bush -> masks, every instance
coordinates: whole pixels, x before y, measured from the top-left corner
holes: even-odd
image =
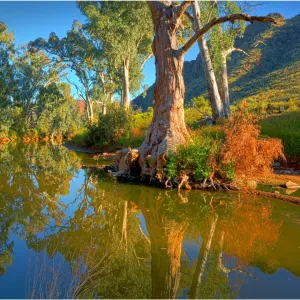
[[[219,141],[208,137],[203,137],[188,145],[179,147],[176,152],[171,152],[168,156],[168,160],[165,172],[172,178],[180,175],[183,173],[189,173],[196,180],[203,180],[213,175],[215,168],[215,162],[217,158],[219,150],[220,145]]]
[[[247,114],[247,112],[239,110],[230,122],[225,130],[225,144],[222,150],[222,160],[224,164],[234,163],[234,170],[236,175],[243,175],[270,174],[272,170],[271,166],[274,161],[280,158],[285,158],[281,141],[278,139],[268,139],[260,138],[259,134],[260,132],[260,126],[257,125],[257,120],[251,115]]]
[[[132,113],[130,110],[126,110],[118,103],[113,103],[108,107],[108,111],[106,115],[100,115],[99,118],[98,124],[89,126],[87,136],[87,141],[89,144],[98,145],[110,144],[111,145],[116,144],[118,140],[121,136],[126,136],[126,134],[130,134],[131,125],[132,121]]]

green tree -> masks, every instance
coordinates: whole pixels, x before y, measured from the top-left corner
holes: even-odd
[[[18,51],[14,59],[15,75],[17,86],[17,90],[14,96],[13,104],[22,107],[22,118],[24,121],[24,131],[34,127],[36,119],[36,111],[35,113],[37,99],[40,89],[48,86],[51,84],[59,81],[59,76],[63,70],[60,64],[54,64],[49,56],[43,51],[34,51],[29,50],[25,47],[21,47]]]
[[[80,123],[80,118],[78,109],[76,107],[74,99],[69,95],[70,89],[66,84],[62,85],[51,84],[47,87],[41,89],[39,95],[38,99],[37,118],[37,127],[40,134],[46,136],[50,136],[52,143],[55,137],[60,140],[64,137],[71,137],[79,129]]]
[[[52,32],[47,40],[39,38],[29,44],[34,49],[42,49],[49,53],[56,62],[63,65],[70,70],[72,74],[76,75],[78,81],[73,81],[69,80],[70,83],[75,86],[78,96],[85,101],[86,105],[87,118],[90,123],[93,123],[94,119],[93,100],[91,97],[91,92],[95,83],[94,56],[96,52],[95,45],[90,41],[85,33],[82,29],[80,23],[75,21],[71,30],[67,32],[67,36],[61,39],[56,34]]]
[[[96,38],[101,43],[104,55],[114,62],[115,68],[122,71],[121,77],[123,82],[122,93],[122,103],[127,109],[130,105],[130,92],[132,93],[140,89],[142,77],[142,69],[145,62],[152,54],[151,48],[152,32],[152,27],[150,15],[145,2],[140,2],[136,1],[132,2],[113,2],[109,1],[87,2],[79,1],[78,6],[81,11],[87,18],[87,22],[84,26],[93,38]]]

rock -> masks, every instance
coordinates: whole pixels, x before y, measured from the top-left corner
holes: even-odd
[[[247,182],[247,187],[252,190],[256,190],[257,186],[257,182],[253,180],[251,180]]]
[[[280,192],[278,191],[274,191],[275,194],[280,194]]]
[[[118,171],[111,174],[114,176],[120,176],[125,174],[129,172],[132,165],[137,161],[139,156],[139,152],[138,149],[136,149],[126,148],[116,153],[116,166]]]
[[[295,187],[299,188],[299,185],[291,181],[289,181],[285,183],[285,187],[288,188],[293,188],[294,190]]]

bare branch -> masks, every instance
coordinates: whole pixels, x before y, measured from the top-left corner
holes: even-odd
[[[226,57],[232,53],[232,52],[237,51],[242,53],[246,55],[247,56],[249,56],[249,54],[243,50],[239,48],[233,48],[235,47],[231,48],[225,51],[224,54]]]
[[[257,41],[254,45],[254,47],[256,47],[260,44],[262,44],[266,46],[267,46],[266,43],[265,43],[262,41]]]
[[[180,4],[181,5],[177,7],[176,14],[176,18],[179,19],[185,14],[185,12],[189,6],[192,2],[193,1],[184,1]]]
[[[262,16],[250,16],[246,14],[236,14],[232,15],[222,17],[216,18],[215,18],[208,23],[204,26],[189,39],[185,45],[177,51],[181,51],[182,54],[185,54],[193,45],[199,38],[207,32],[214,26],[229,21],[233,23],[234,21],[238,20],[242,20],[247,21],[252,23],[255,21],[267,23],[267,22],[272,23],[276,23],[276,21],[274,18]]]
[[[145,64],[153,55],[153,53],[152,53],[150,54],[149,54],[145,60],[143,62],[141,66],[141,69],[142,71]]]

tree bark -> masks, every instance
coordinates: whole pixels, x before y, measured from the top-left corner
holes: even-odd
[[[162,172],[162,168],[165,162],[165,155],[171,150],[175,150],[177,146],[186,143],[189,136],[185,123],[184,116],[184,99],[185,87],[182,73],[184,60],[184,55],[178,49],[178,45],[176,33],[176,26],[170,4],[165,4],[158,2],[147,2],[152,12],[155,33],[152,48],[155,57],[156,77],[154,92],[154,115],[146,137],[139,150],[140,155],[139,160],[143,174],[150,174],[151,170],[147,166],[146,160],[147,156],[151,156],[151,161],[153,162],[153,166],[158,172]]]
[[[227,58],[232,52],[237,51],[238,51],[248,56],[249,56],[244,50],[237,48],[233,48],[225,50],[222,51],[222,64],[221,71],[218,77],[217,78],[219,92],[224,106],[224,113],[226,118],[229,118],[231,114],[230,109],[230,96],[228,78],[227,62]],[[220,34],[222,34],[222,30],[220,30]]]
[[[220,96],[216,77],[213,67],[209,51],[206,40],[205,35],[203,35],[197,40],[200,52],[201,59],[207,81],[212,111],[213,118],[215,119],[219,118],[224,117],[224,110],[223,103]],[[193,3],[194,27],[194,31],[196,32],[200,30],[202,26],[201,21],[201,13],[200,9],[199,0],[195,0]]]
[[[130,93],[129,84],[130,86],[129,79],[129,59],[127,58],[125,59],[123,59],[123,98],[122,103],[123,101],[123,105],[127,110],[130,106]]]

